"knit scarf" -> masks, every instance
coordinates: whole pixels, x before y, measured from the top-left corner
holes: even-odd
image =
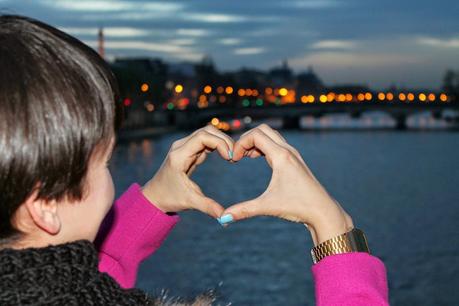
[[[18,250],[12,249],[6,249],[0,250],[0,305],[4,306],[23,305],[127,305],[211,305],[214,300],[209,296],[202,296],[190,303],[184,303],[177,300],[167,300],[163,297],[155,298],[150,297],[145,293],[136,289],[123,289],[108,274],[99,272],[97,252],[91,242],[84,240],[42,248],[31,248]]]

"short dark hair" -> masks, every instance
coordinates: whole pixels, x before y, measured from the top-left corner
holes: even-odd
[[[78,200],[84,197],[85,185],[85,178],[89,161],[100,148],[107,148],[121,121],[118,87],[115,78],[108,65],[95,51],[78,40],[51,26],[30,18],[11,15],[0,15],[0,243],[6,243],[21,233],[11,223],[15,211],[38,187],[38,199],[59,200],[66,197],[72,200]]]

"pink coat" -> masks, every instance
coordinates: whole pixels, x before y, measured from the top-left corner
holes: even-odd
[[[133,184],[128,189],[115,203],[109,215],[107,224],[101,235],[102,239],[99,249],[99,270],[108,273],[124,288],[132,288],[135,284],[138,268],[142,261],[156,251],[172,229],[179,220],[178,215],[167,215],[157,208],[144,197],[138,184]],[[386,271],[384,264],[380,259],[366,253],[350,253],[327,257],[311,268],[315,285],[316,305],[367,305],[389,305]]]

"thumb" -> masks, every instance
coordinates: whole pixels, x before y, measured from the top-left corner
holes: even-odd
[[[254,199],[238,203],[231,206],[224,210],[222,216],[217,220],[223,225],[224,225],[232,222],[250,218],[263,215],[268,215],[268,213],[261,201],[257,198],[258,199]]]
[[[218,218],[222,213],[224,211],[224,207],[214,200],[205,196],[196,201],[195,209],[196,209],[214,218]]]

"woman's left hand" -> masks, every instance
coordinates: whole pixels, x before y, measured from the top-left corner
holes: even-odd
[[[177,212],[189,209],[196,209],[217,219],[225,209],[214,200],[204,195],[199,186],[190,179],[191,174],[199,164],[203,163],[208,153],[217,150],[223,159],[231,161],[234,142],[232,138],[210,125],[209,125],[194,132],[190,135],[173,143],[161,167],[152,179],[146,183],[142,190],[147,199],[164,212]]]

